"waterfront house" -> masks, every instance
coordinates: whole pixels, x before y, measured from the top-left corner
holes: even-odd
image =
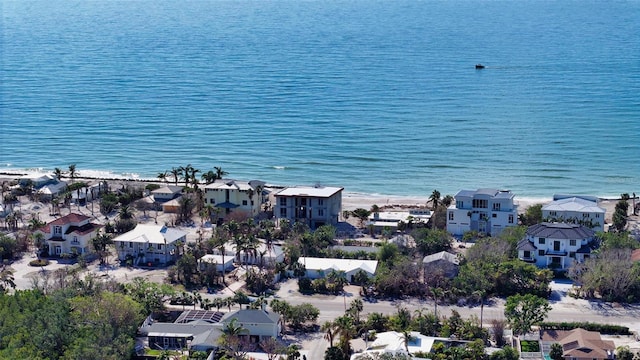
[[[468,231],[476,231],[487,234],[495,235],[502,231],[504,228],[517,225],[517,204],[514,203],[514,194],[508,190],[484,189],[476,190],[461,190],[454,196],[455,202],[447,210],[447,231],[452,234],[458,236],[462,235]]]
[[[367,228],[371,228],[375,233],[380,233],[387,231],[390,233],[395,233],[398,229],[401,223],[412,225],[422,224],[427,225],[432,215],[431,211],[427,209],[412,209],[408,211],[387,211],[373,212],[368,218],[366,225]]]
[[[164,203],[173,200],[182,195],[183,186],[165,185],[161,187],[150,192],[153,197],[155,202],[160,203]]]
[[[119,261],[124,262],[130,259],[133,265],[164,265],[177,260],[178,254],[178,248],[186,243],[186,237],[187,233],[179,229],[160,225],[150,224],[138,224],[134,229],[113,239],[118,255]]]
[[[265,183],[258,180],[252,180],[247,182],[229,179],[219,179],[212,183],[204,186],[204,203],[209,204],[220,210],[219,214],[223,217],[233,211],[242,211],[246,213],[251,217],[258,215],[265,200],[264,195],[264,189]]]
[[[297,262],[305,267],[307,277],[313,279],[323,278],[332,271],[336,271],[344,275],[345,279],[351,283],[354,279],[354,275],[361,271],[363,271],[370,279],[374,277],[377,268],[378,262],[377,260],[342,259],[330,258],[300,257]]]
[[[577,328],[569,331],[563,330],[541,330],[540,335],[541,346],[546,359],[549,353],[552,343],[557,343],[561,345],[563,350],[563,358],[569,360],[608,360],[615,359],[615,345],[613,341],[607,340],[602,340],[599,332],[589,331],[581,328]]]
[[[43,233],[48,250],[49,256],[77,255],[84,254],[89,254],[94,252],[91,241],[98,233],[103,226],[92,222],[90,217],[81,214],[71,213],[46,224],[42,229],[38,230]]]
[[[542,218],[548,222],[565,222],[579,224],[586,226],[596,231],[604,231],[605,215],[606,210],[598,205],[597,198],[593,197],[562,195],[554,195],[554,201],[543,206],[542,209]]]
[[[531,226],[527,229],[525,237],[517,244],[518,258],[526,262],[535,263],[538,267],[562,270],[566,270],[572,265],[574,261],[581,262],[590,257],[591,251],[595,248],[594,231],[589,228],[579,224],[561,223],[547,223],[545,222]]]
[[[300,186],[296,187],[288,187],[281,190],[274,194],[275,198],[274,214],[278,224],[285,219],[291,223],[302,222],[306,224],[313,230],[323,225],[337,225],[341,211],[342,205],[342,187],[306,186]]]

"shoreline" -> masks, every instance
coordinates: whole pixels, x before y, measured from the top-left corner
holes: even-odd
[[[370,209],[373,205],[393,209],[424,207],[428,207],[429,196],[395,195],[375,193],[351,192],[347,190],[343,192],[342,205],[343,210],[353,210],[357,208],[363,208]],[[88,170],[79,171],[76,179],[83,180],[103,180],[120,182],[149,183],[153,183],[160,184],[165,183],[171,185],[173,181],[165,181],[155,178],[151,178],[141,177],[135,174],[128,175],[115,173],[107,171]],[[519,207],[518,212],[523,213],[529,206],[540,203],[544,204],[552,201],[553,194],[545,197],[519,196],[515,193],[515,202]],[[0,178],[15,178],[26,175],[49,174],[53,172],[40,168],[37,169],[6,169],[0,170]],[[604,197],[596,196],[599,200],[599,204],[607,210],[608,217],[612,214],[616,203],[620,198],[619,196],[615,197],[609,196]],[[270,189],[281,189],[286,187],[285,185],[271,184],[268,183],[264,186]],[[456,194],[443,194],[443,196],[448,195],[454,196]],[[62,179],[69,180],[66,176]]]

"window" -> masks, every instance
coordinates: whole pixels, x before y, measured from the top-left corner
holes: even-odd
[[[62,234],[62,230],[61,226],[54,226],[54,234]]]
[[[129,242],[129,248],[133,248],[133,242]]]
[[[495,214],[492,214],[492,218],[497,218],[497,214],[493,213]]]
[[[513,224],[514,222],[514,216],[513,214],[509,214],[508,221],[509,224]]]
[[[543,250],[538,250],[538,256],[543,256],[545,255],[545,251]]]
[[[287,199],[283,197],[281,197],[279,201],[281,207],[282,205],[283,207],[287,205],[287,201],[286,201]]]
[[[570,252],[569,255],[570,258],[575,258],[575,254],[577,253],[574,252]]]
[[[553,217],[557,216],[557,212],[555,211],[550,211],[549,215],[551,216],[555,216]]]
[[[74,236],[72,240],[73,245],[74,244],[78,244],[79,242],[78,238],[76,237],[78,236]]]
[[[157,248],[158,250],[162,250],[162,244],[157,244]]]
[[[319,206],[323,206],[324,204],[324,203],[323,199],[318,199],[318,204]]]
[[[600,214],[595,214],[595,218],[600,218]]]
[[[488,200],[484,199],[473,199],[472,202],[472,207],[475,208],[488,208]]]
[[[576,241],[575,239],[571,239],[570,242],[570,246],[576,246]]]
[[[280,208],[280,217],[286,217],[287,215],[287,209],[285,208]]]
[[[460,209],[464,207],[464,202],[462,201],[458,201],[457,199],[456,204],[456,208]]]
[[[448,220],[449,219],[451,221],[455,220],[454,219],[454,214],[453,212],[449,212]]]
[[[531,258],[531,252],[529,251],[523,251],[523,258],[527,259]]]
[[[544,238],[539,238],[538,243],[540,244],[544,244],[546,243],[546,239]]]
[[[589,213],[583,213],[582,216],[584,218],[588,218],[589,217]]]
[[[492,208],[495,211],[500,211],[501,205],[500,203],[493,203]]]
[[[324,216],[324,211],[323,209],[319,209],[318,212],[318,216]]]
[[[247,200],[243,200],[242,203],[243,206],[249,205],[248,204]]]

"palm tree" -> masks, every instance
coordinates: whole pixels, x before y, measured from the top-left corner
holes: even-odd
[[[45,243],[45,237],[43,233],[41,232],[34,232],[31,237],[33,242],[33,244],[36,249],[36,255],[39,261],[42,249]]]
[[[480,321],[480,328],[484,327],[483,326],[483,315],[484,301],[487,294],[486,290],[477,290],[473,292],[473,296],[480,301],[481,308]]]
[[[332,321],[326,321],[321,327],[321,331],[325,333],[324,338],[330,343],[330,347],[334,347],[333,346],[334,337],[338,334],[338,330],[339,330],[336,323]]]
[[[348,310],[349,313],[353,314],[356,324],[360,324],[360,313],[362,312],[363,308],[363,301],[358,298],[351,301],[350,306]]]
[[[178,181],[180,177],[182,174],[182,168],[178,168],[174,167],[168,172],[170,172],[174,179],[175,185],[178,185]]]
[[[224,171],[221,167],[214,167],[214,168],[216,172],[216,177],[217,179],[221,179],[226,175],[228,175],[228,172]]]
[[[73,164],[69,165],[69,175],[71,179],[72,184],[73,183],[75,178],[77,175],[76,168],[76,164]]]
[[[432,222],[432,226],[435,230],[436,223],[435,219],[436,213],[436,211],[440,203],[441,194],[439,191],[434,189],[432,193],[429,198],[429,199],[432,203],[432,207],[433,213],[431,221]]]
[[[56,167],[55,169],[54,167],[54,175],[59,181],[62,178],[63,172],[60,168]]]
[[[126,219],[131,219],[133,216],[133,211],[129,205],[123,205],[119,210],[118,214],[120,218],[121,219],[125,220]]]
[[[431,295],[434,300],[434,313],[437,318],[437,311],[438,299],[441,299],[444,295],[444,290],[440,288],[434,287],[429,288]]]
[[[13,273],[14,272],[10,267],[6,266],[3,265],[0,269],[0,292],[6,292],[9,287],[14,289],[16,288],[15,279]]]
[[[217,176],[215,172],[211,170],[210,170],[207,172],[202,174],[201,176],[202,180],[204,180],[206,185],[213,183],[217,178]]]
[[[158,173],[157,178],[162,181],[167,182],[167,175],[168,175],[167,171],[162,172]]]

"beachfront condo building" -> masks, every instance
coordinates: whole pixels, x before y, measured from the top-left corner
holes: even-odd
[[[548,222],[562,222],[580,224],[588,227],[596,231],[604,231],[605,215],[606,210],[598,205],[597,198],[593,197],[564,195],[554,195],[554,201],[542,207],[542,218]]]
[[[342,187],[306,186],[300,186],[298,187],[288,187],[281,190],[274,194],[275,198],[274,213],[278,226],[283,219],[287,220],[292,224],[298,222],[302,222],[306,224],[313,230],[325,224],[337,226],[342,206]]]
[[[453,235],[459,236],[469,231],[476,231],[490,235],[496,235],[505,228],[511,226],[515,226],[518,224],[517,213],[517,206],[514,202],[514,194],[508,190],[484,189],[476,190],[461,190],[454,196],[455,202],[447,210],[447,231]]]
[[[265,183],[258,180],[252,180],[247,182],[228,179],[219,179],[214,182],[204,187],[204,197],[205,205],[211,205],[218,210],[218,216],[222,218],[234,211],[243,211],[252,217],[258,215],[265,201],[264,190]]]

